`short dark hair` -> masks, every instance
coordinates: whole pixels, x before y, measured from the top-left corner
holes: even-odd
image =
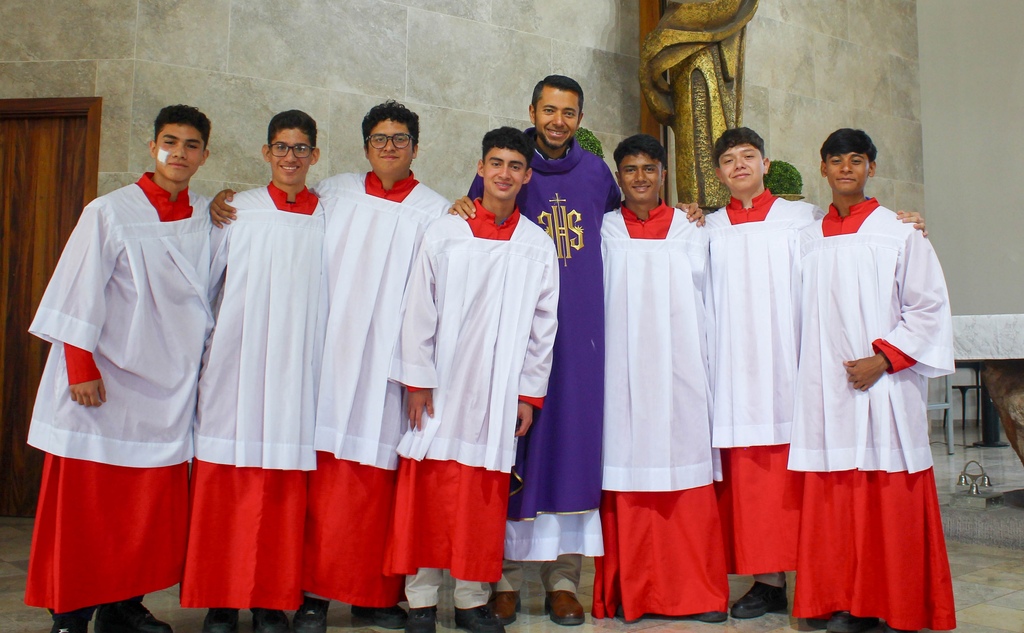
[[[866,155],[870,161],[874,162],[877,156],[877,149],[870,138],[864,131],[850,128],[841,128],[830,134],[821,147],[820,153],[823,163],[830,156],[839,156],[851,153],[857,153]]]
[[[739,127],[726,130],[716,141],[713,150],[713,157],[714,165],[718,168],[720,157],[728,150],[741,145],[749,144],[756,148],[761,154],[763,159],[765,156],[765,151],[764,140],[756,132],[749,128],[745,127]]]
[[[404,105],[394,100],[389,100],[381,104],[375,106],[369,110],[362,120],[362,130],[364,142],[364,148],[368,147],[368,138],[375,127],[383,121],[389,120],[406,126],[412,139],[412,146],[417,147],[419,135],[419,118],[417,114],[409,109]]]
[[[482,159],[486,159],[490,149],[505,149],[517,152],[524,156],[527,168],[531,165],[534,149],[533,141],[521,130],[506,125],[488,132],[484,135],[482,143]]]
[[[536,84],[532,96],[531,105],[535,107],[540,100],[544,88],[549,87],[561,90],[575,93],[578,97],[578,103],[579,113],[583,112],[584,95],[583,90],[579,83],[573,79],[569,77],[561,75],[549,75]]]
[[[651,136],[646,134],[637,134],[627,138],[620,142],[614,151],[614,159],[617,169],[624,159],[631,156],[645,155],[661,163],[664,168],[667,161],[667,156],[665,148],[658,140]]]
[[[275,136],[281,131],[291,129],[296,129],[304,133],[309,139],[310,145],[315,147],[317,139],[317,126],[315,121],[311,116],[304,112],[299,110],[288,110],[277,114],[272,118],[268,126],[267,143],[272,143]]]
[[[211,128],[211,123],[208,117],[196,107],[180,104],[167,106],[161,109],[154,121],[154,141],[158,138],[161,130],[167,125],[176,124],[192,126],[200,133],[204,146],[208,144]]]

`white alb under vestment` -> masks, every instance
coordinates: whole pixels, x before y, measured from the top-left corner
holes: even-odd
[[[335,457],[393,471],[397,466],[396,446],[408,424],[401,386],[387,380],[402,318],[402,296],[427,223],[445,214],[451,203],[423,184],[418,184],[402,202],[394,202],[365,193],[365,174],[340,174],[321,181],[314,189],[320,197],[334,199],[333,207],[328,211],[324,257],[329,312],[318,398],[315,449],[332,453]]]
[[[620,209],[606,215],[602,228],[605,307],[605,392],[603,470],[602,489],[614,491],[676,491],[712,484],[714,473],[711,444],[711,393],[708,375],[706,325],[704,298],[708,263],[708,231],[688,222],[683,212],[675,208],[666,239],[631,239]]]
[[[811,204],[776,199],[764,221],[732,225],[724,208],[707,216],[705,230],[709,233],[711,290],[708,304],[709,359],[712,390],[714,395],[712,443],[717,448],[778,445],[789,443],[796,386],[799,322],[798,273],[796,269],[800,231],[825,213]]]
[[[216,312],[216,324],[207,344],[199,388],[198,415],[195,436],[197,458],[206,462],[237,466],[271,469],[311,470],[317,467],[313,442],[317,361],[322,345],[321,326],[326,317],[326,306],[321,298],[325,205],[319,204],[312,215],[279,211],[265,186],[235,195],[233,204],[238,211],[237,220],[224,228],[214,230],[212,237],[211,293]]]
[[[475,238],[467,222],[456,216],[445,216],[430,223],[409,279],[404,317],[390,377],[403,385],[433,389],[434,417],[425,416],[422,430],[407,429],[399,444],[397,453],[411,459],[448,460],[493,471],[510,472],[516,454],[514,433],[519,397],[543,397],[546,393],[557,321],[558,262],[554,246],[543,230],[531,222],[519,221],[509,241]]]
[[[211,222],[207,210],[209,199],[190,192],[189,200],[194,212],[190,218],[164,223],[140,186],[132,184],[100,197],[87,205],[68,241],[28,331],[52,343],[36,399],[27,443],[53,455],[129,467],[159,467],[179,464],[193,457],[192,429],[195,413],[198,374],[204,341],[213,323],[208,294]],[[107,401],[98,407],[83,407],[70,398],[63,342],[92,352],[106,389]]]
[[[801,232],[802,310],[801,360],[798,381],[798,396],[790,452],[789,469],[804,471],[882,470],[888,472],[917,472],[932,467],[926,411],[927,379],[954,372],[951,317],[943,273],[932,245],[911,225],[900,222],[892,211],[880,206],[869,215],[855,234],[823,237],[820,222]],[[917,361],[911,368],[885,374],[865,392],[851,387],[843,362],[874,356],[872,342],[880,338]]]

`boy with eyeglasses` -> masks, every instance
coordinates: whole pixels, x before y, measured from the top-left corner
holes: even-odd
[[[195,414],[197,381],[204,342],[212,324],[207,290],[210,256],[210,223],[206,208],[210,200],[189,191],[190,179],[207,160],[210,120],[193,106],[175,105],[162,108],[154,122],[154,137],[148,145],[156,166],[135,183],[100,197],[87,205],[66,245],[30,327],[31,333],[52,343],[32,415],[27,443],[46,452],[24,602],[53,612],[53,633],[85,633],[95,610],[97,633],[170,633],[172,627],[155,619],[142,603],[143,594],[171,587],[180,581],[188,527],[188,461],[192,456],[192,428]]]
[[[322,198],[335,200],[328,210],[324,254],[328,316],[314,440],[318,466],[309,479],[303,587],[307,594],[292,623],[296,633],[324,633],[330,599],[352,604],[352,618],[390,629],[404,628],[407,614],[396,604],[402,599],[404,578],[383,575],[386,528],[392,512],[395,493],[398,442],[405,425],[401,388],[387,378],[402,316],[402,295],[427,223],[445,214],[450,202],[417,180],[410,166],[418,153],[419,115],[397,102],[389,101],[370,108],[361,124],[364,152],[371,168],[368,172],[334,175],[313,187]],[[216,202],[210,207],[216,221],[232,219],[230,206]]]
[[[252,609],[254,633],[285,633],[290,629],[284,610],[298,607],[302,598],[302,561],[307,473],[317,465],[313,445],[317,361],[322,349],[321,275],[325,209],[305,185],[308,170],[319,160],[316,122],[303,111],[289,110],[272,117],[262,155],[271,166],[272,179],[268,186],[237,194],[238,221],[212,234],[211,296],[217,321],[207,343],[199,386],[198,414],[195,432],[196,454],[192,474],[192,511],[181,598],[182,606],[210,608],[203,623],[203,633],[235,633],[241,608]]]

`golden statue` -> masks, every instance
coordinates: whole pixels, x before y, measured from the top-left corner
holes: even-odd
[[[641,90],[655,118],[674,131],[677,194],[680,201],[695,202],[706,208],[719,208],[729,201],[729,192],[715,177],[712,156],[714,141],[726,130],[741,125],[743,67],[745,26],[756,11],[758,0],[698,0],[683,3],[663,16],[655,30],[647,36],[641,48],[640,79]]]

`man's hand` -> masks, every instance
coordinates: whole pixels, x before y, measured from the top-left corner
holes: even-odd
[[[915,229],[921,230],[924,237],[928,237],[928,234],[923,216],[918,211],[897,211],[897,218],[901,220],[904,223],[913,223]]]
[[[691,223],[696,222],[697,226],[705,226],[705,217],[703,211],[697,203],[682,203],[680,202],[676,204],[676,208],[683,210],[686,214],[688,219]]]
[[[226,203],[233,200],[233,196],[236,192],[230,189],[226,189],[219,192],[214,198],[210,205],[210,214],[212,223],[218,228],[222,228],[236,219],[236,209]]]
[[[106,394],[104,385],[102,379],[99,379],[75,384],[68,387],[71,395],[71,399],[82,406],[91,407],[100,407],[106,400]]]
[[[533,405],[521,401],[518,403],[517,422],[515,437],[524,437],[532,424],[533,420],[534,409]]]
[[[411,428],[418,430],[422,430],[423,426],[423,413],[425,408],[426,415],[430,417],[434,414],[431,389],[423,389],[421,390],[409,392],[407,402],[407,410]]]
[[[857,360],[844,362],[848,376],[848,380],[856,390],[866,391],[877,382],[890,366],[889,362],[883,354],[877,352],[875,355]]]
[[[449,211],[449,214],[458,215],[464,219],[475,218],[475,205],[472,199],[468,197],[462,197],[454,202]]]

